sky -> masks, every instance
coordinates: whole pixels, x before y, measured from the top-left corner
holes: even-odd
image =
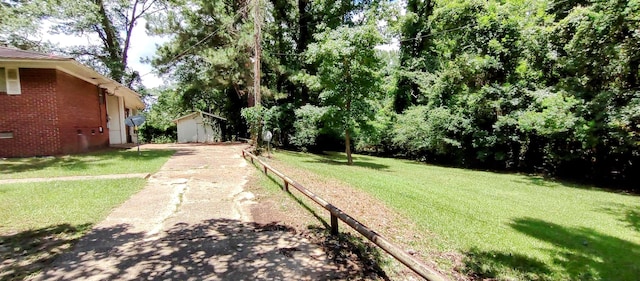
[[[164,81],[154,73],[152,71],[153,69],[150,64],[142,63],[139,61],[145,57],[151,57],[155,54],[156,46],[169,40],[158,36],[150,36],[146,34],[145,26],[146,22],[142,17],[137,23],[133,30],[128,63],[129,67],[139,72],[142,76],[142,82],[148,89],[164,85]],[[61,34],[50,34],[46,30],[51,24],[45,24],[45,30],[43,33],[43,38],[63,47],[67,46],[82,45],[86,45],[91,43],[98,44],[100,39],[96,36],[87,35],[80,37]]]

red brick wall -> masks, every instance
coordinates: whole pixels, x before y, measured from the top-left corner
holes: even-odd
[[[56,71],[52,69],[24,69],[19,69],[21,89],[21,95],[9,95],[0,92],[0,132],[11,131],[14,135],[14,139],[0,139],[0,157],[18,157],[51,155],[60,153],[59,132],[57,126],[59,121],[57,116],[56,85]]]
[[[104,102],[104,96],[100,97],[98,87],[85,81],[72,76],[61,71],[57,71],[57,99],[61,149],[61,152],[65,154],[83,152],[98,148],[108,147],[109,143],[109,136],[106,126],[106,106]],[[101,126],[103,131],[99,132]]]
[[[109,146],[108,130],[106,128],[106,107],[100,100],[98,93],[98,87],[80,79],[54,69],[19,69],[21,88],[21,95],[9,95],[0,92],[0,132],[13,132],[15,138],[9,139],[0,139],[0,157],[25,157],[76,153]],[[100,127],[104,129],[100,134]]]

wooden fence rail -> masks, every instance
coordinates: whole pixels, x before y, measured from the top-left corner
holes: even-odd
[[[263,172],[266,174],[270,171],[283,180],[283,184],[285,191],[290,192],[288,187],[292,186],[300,192],[325,209],[330,212],[331,218],[331,232],[334,236],[338,234],[338,219],[344,222],[358,232],[416,273],[427,280],[432,281],[444,281],[448,279],[425,265],[393,244],[381,235],[370,229],[355,219],[334,206],[279,171],[278,171],[248,151],[244,150],[242,152],[243,158],[249,157],[251,162],[257,161],[262,167]]]

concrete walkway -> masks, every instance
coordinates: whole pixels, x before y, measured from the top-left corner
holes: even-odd
[[[332,279],[336,267],[327,261],[323,251],[285,226],[276,224],[260,225],[253,223],[249,209],[254,202],[252,194],[243,190],[248,176],[256,171],[241,158],[242,145],[227,145],[177,146],[170,147],[178,150],[158,172],[151,176],[146,187],[112,212],[105,220],[94,227],[90,233],[81,239],[71,252],[61,255],[51,267],[34,279],[41,280],[140,280],[321,280]]]

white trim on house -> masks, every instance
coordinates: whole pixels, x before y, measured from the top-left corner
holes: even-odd
[[[120,111],[120,118],[121,122],[120,126],[120,133],[121,143],[127,143],[127,139],[126,135],[127,127],[125,123],[124,124],[125,118],[125,107],[124,98],[122,97],[118,97],[118,104]]]
[[[13,67],[9,68],[5,67],[4,69],[5,77],[6,89],[6,93],[9,95],[20,95],[21,93],[20,78],[19,70],[17,67],[13,68]]]

